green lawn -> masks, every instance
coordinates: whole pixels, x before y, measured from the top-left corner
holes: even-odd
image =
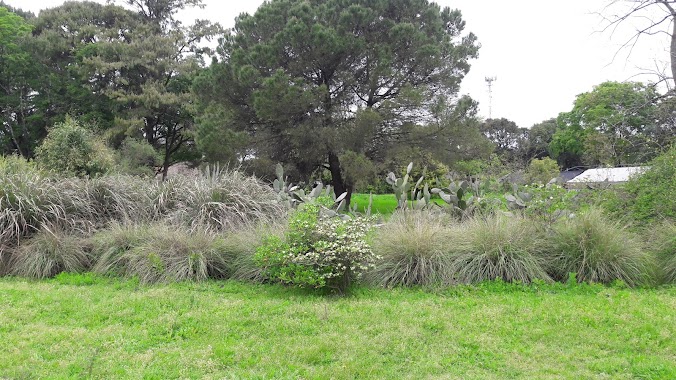
[[[633,290],[587,286],[543,285],[523,286],[494,283],[472,288],[463,287],[437,291],[358,289],[349,297],[324,296],[270,285],[254,285],[231,282],[190,283],[143,287],[131,282],[63,274],[56,279],[36,282],[17,279],[0,279],[0,378],[139,378],[150,379],[187,378],[223,379],[542,379],[676,379],[676,344],[673,337],[676,326],[676,288],[653,290]]]
[[[373,214],[377,213],[384,215],[389,215],[393,213],[397,206],[397,201],[394,194],[373,194],[373,200],[371,209]],[[364,212],[368,206],[370,194],[352,194],[351,202],[357,202],[359,212]],[[446,204],[440,198],[433,198],[432,201],[442,205]]]

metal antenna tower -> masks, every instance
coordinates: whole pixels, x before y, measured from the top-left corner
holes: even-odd
[[[485,77],[485,81],[486,81],[488,87],[489,101],[489,119],[493,118],[492,117],[492,98],[493,100],[492,94],[492,90],[493,82],[497,80],[497,77]]]

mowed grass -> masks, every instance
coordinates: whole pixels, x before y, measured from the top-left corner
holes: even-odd
[[[223,282],[189,283],[148,286],[84,275],[59,275],[56,279],[43,281],[0,278],[0,378],[252,379],[671,379],[676,378],[676,344],[673,337],[676,324],[676,289],[634,290],[598,286],[534,285],[526,286],[495,283],[433,291],[410,289],[385,290],[360,287],[347,297],[324,296],[278,286]]]
[[[394,194],[373,194],[373,199],[371,209],[372,214],[391,215],[395,210],[397,206],[397,201]],[[353,194],[351,198],[351,202],[356,202],[358,212],[365,212],[369,204],[370,194]],[[442,205],[445,205],[444,201],[439,198],[432,198],[432,202]]]

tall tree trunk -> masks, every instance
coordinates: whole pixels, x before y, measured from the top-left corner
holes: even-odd
[[[162,171],[162,182],[166,181],[168,175],[168,171],[170,164],[170,155],[171,153],[168,145],[165,140],[165,148],[163,164]]]
[[[352,191],[352,187],[345,183],[342,177],[339,158],[334,152],[329,152],[328,157],[329,165],[329,169],[332,177],[331,181],[331,185],[333,186],[335,195],[339,196],[344,193],[347,192],[345,199],[346,206],[349,207],[351,199]]]
[[[674,19],[672,22],[674,24],[671,36],[670,53],[670,60],[672,75],[672,80],[674,83],[676,90],[676,13],[674,13],[672,8],[672,15]]]
[[[656,0],[660,3],[664,5],[667,9],[671,16],[671,23],[673,24],[671,36],[670,51],[670,65],[672,73],[672,81],[676,87],[676,9],[672,6],[670,1],[664,0]]]

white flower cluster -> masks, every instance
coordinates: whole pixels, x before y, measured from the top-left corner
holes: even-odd
[[[321,277],[327,280],[347,277],[351,279],[358,278],[374,266],[379,257],[375,255],[365,240],[367,234],[372,227],[371,219],[365,218],[359,218],[344,220],[337,218],[319,220],[314,231],[310,232],[312,236],[310,246],[300,252],[292,248],[286,257],[295,264],[313,267]]]

